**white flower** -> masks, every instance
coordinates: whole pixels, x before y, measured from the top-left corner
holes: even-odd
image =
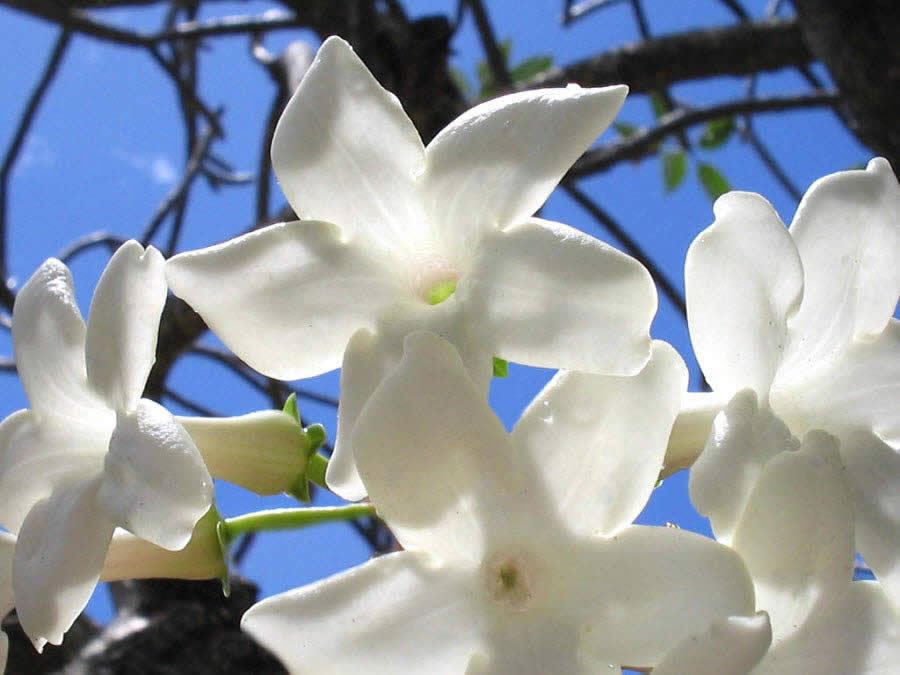
[[[609,673],[620,665],[653,666],[678,641],[702,631],[715,619],[754,611],[751,584],[741,559],[730,549],[693,533],[669,528],[630,526],[652,491],[687,375],[682,359],[665,343],[655,342],[651,359],[639,375],[624,377],[560,373],[546,386],[509,435],[489,408],[453,347],[429,332],[408,335],[402,363],[380,385],[360,416],[353,440],[359,469],[371,498],[405,550],[377,558],[353,570],[261,602],[247,612],[241,624],[295,672],[441,673]]]
[[[710,442],[691,471],[690,494],[700,513],[708,515],[717,538],[731,545],[746,561],[756,588],[757,609],[766,611],[771,619],[773,641],[771,649],[752,672],[756,675],[875,673],[892,672],[900,660],[900,609],[893,605],[878,582],[851,581],[855,554],[854,505],[838,451],[838,439],[818,430],[809,431],[800,444],[768,407],[758,405],[753,390],[741,391],[716,418]]]
[[[161,547],[177,551],[189,542],[194,525],[211,505],[213,483],[191,439],[165,408],[140,397],[154,358],[159,320],[166,294],[162,255],[131,240],[114,253],[94,293],[87,327],[78,309],[68,268],[56,259],[47,260],[18,293],[13,314],[13,338],[18,372],[32,407],[7,416],[0,428],[0,524],[18,535],[14,567],[16,607],[24,629],[40,651],[47,642],[57,644],[89,599],[100,573],[116,525]]]
[[[789,231],[763,197],[748,193],[728,193],[715,203],[716,222],[696,239],[687,254],[686,275],[688,320],[695,353],[714,392],[713,412],[746,386],[755,390],[762,408],[771,408],[798,438],[811,429],[822,429],[840,437],[840,453],[850,481],[856,507],[856,546],[891,596],[900,605],[900,473],[900,416],[896,415],[900,392],[900,322],[892,318],[900,292],[900,187],[887,161],[875,158],[865,171],[845,171],[818,180],[804,196]],[[683,431],[677,424],[674,445]],[[732,489],[732,484],[723,480],[722,490]]]
[[[13,588],[13,565],[15,542],[15,536],[5,532],[0,532],[0,621],[15,607],[15,598]],[[8,653],[8,639],[5,633],[0,630],[0,674],[5,672]]]
[[[532,217],[570,166],[613,119],[625,98],[627,87],[545,89],[506,96],[475,107],[452,122],[426,148],[396,98],[381,87],[343,39],[327,39],[280,120],[272,145],[273,165],[290,204],[302,221],[275,225],[212,248],[178,255],[167,263],[167,276],[174,293],[189,302],[233,351],[258,371],[284,380],[313,376],[341,366],[341,406],[335,452],[326,477],[331,488],[351,500],[365,496],[348,446],[356,417],[385,374],[401,359],[403,337],[415,330],[430,330],[453,342],[478,387],[486,392],[492,373],[492,355],[528,365],[632,375],[644,365],[650,353],[649,325],[658,304],[650,275],[637,261],[570,227]]]

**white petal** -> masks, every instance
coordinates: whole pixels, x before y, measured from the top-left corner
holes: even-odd
[[[824,611],[817,612],[788,639],[773,647],[757,669],[753,670],[753,675],[794,675],[802,673],[814,673],[818,675],[877,674],[888,675],[895,672],[900,661],[900,614],[883,593],[878,583],[873,581],[852,582],[843,594],[835,598]]]
[[[424,555],[405,551],[376,558],[363,565],[320,582],[264,600],[250,608],[242,619],[241,627],[279,657],[291,673],[323,672],[338,673],[456,675],[463,673],[470,656],[478,649],[482,618],[474,592],[473,573],[445,567],[434,567]]]
[[[351,442],[354,425],[365,404],[381,381],[401,360],[405,336],[417,330],[425,330],[437,334],[455,347],[476,387],[487,397],[493,370],[491,353],[485,351],[472,335],[454,295],[441,303],[433,306],[417,303],[410,303],[392,306],[380,316],[374,333],[365,329],[358,332],[348,343],[341,372],[341,396],[338,414],[338,426],[333,455],[329,463],[326,479],[330,488],[345,499],[354,501],[366,497],[366,492],[355,466]]]
[[[106,456],[99,502],[110,521],[159,546],[172,550],[182,549],[190,539],[194,526],[210,507],[213,490],[212,480],[191,438],[166,409],[147,399],[140,399],[134,413],[120,413]]]
[[[424,150],[420,137],[395,96],[383,89],[345,41],[332,36],[324,42],[306,75],[286,107],[276,128],[272,145],[272,160],[276,174],[290,204],[299,218],[322,220],[337,224],[346,235],[365,237],[387,249],[404,245],[404,237],[412,234],[411,229],[425,225],[417,194],[416,180],[424,166]]]
[[[747,388],[735,395],[725,408],[715,418],[712,431],[705,448],[690,471],[689,486],[691,500],[699,512],[709,518],[712,530],[718,540],[730,545],[751,494],[767,462],[782,452],[796,450],[800,445],[783,422],[765,405],[759,407],[756,394]]]
[[[728,399],[715,392],[685,392],[682,398],[681,408],[673,426],[667,449],[664,470],[660,477],[665,477],[681,470],[689,468],[693,465],[703,450],[712,430],[714,417],[727,405]]]
[[[8,655],[8,638],[4,632],[0,632],[0,673],[4,673],[6,667]]]
[[[12,331],[18,373],[32,408],[41,418],[64,416],[90,424],[93,412],[106,406],[93,392],[87,384],[85,364],[85,326],[76,302],[70,272],[64,264],[54,259],[47,259],[19,291],[14,306]]]
[[[40,422],[32,410],[21,410],[9,415],[0,425],[0,495],[0,525],[11,531],[18,531],[28,512],[35,503],[49,496],[56,487],[64,483],[95,475],[101,471],[114,421],[114,414],[104,407],[102,416],[110,418],[108,429],[80,429],[68,419],[62,420],[51,418],[52,422]]]
[[[174,293],[196,309],[220,339],[253,368],[266,375],[287,380],[313,376],[339,367],[346,343],[357,329],[372,325],[379,308],[411,293],[364,245],[354,241],[343,241],[337,227],[323,222],[306,221],[277,224],[206,249],[181,254],[169,260],[166,267],[167,280]]]
[[[585,645],[604,662],[639,667],[654,666],[680,641],[704,631],[713,620],[734,615],[747,615],[754,611],[753,586],[742,560],[733,550],[694,533],[673,528],[633,526],[608,539],[594,539],[584,542],[580,553],[561,556],[559,566],[553,571],[565,584],[565,592],[560,595],[558,613],[580,620]]]
[[[478,247],[469,273],[461,280],[457,291],[478,337],[489,351],[507,360],[534,366],[560,368],[616,375],[633,375],[646,363],[650,352],[649,327],[657,308],[656,290],[649,273],[639,262],[602,242],[568,226],[543,220],[534,219],[503,230],[495,229],[487,233]]]
[[[856,431],[841,436],[841,454],[847,473],[856,511],[856,547],[892,600],[900,609],[900,453],[886,444],[869,431]]]
[[[0,621],[15,605],[15,596],[13,588],[13,568],[16,537],[6,532],[0,532]],[[3,673],[3,659],[0,657],[0,673]]]
[[[787,343],[787,320],[798,307],[803,290],[803,271],[795,245],[776,212],[766,200],[754,193],[732,192],[719,198],[714,205],[716,221],[695,239],[688,251],[685,267],[685,275],[688,321],[692,343],[699,362],[712,388],[719,393],[729,396],[746,387],[752,387],[762,398],[766,395]]]
[[[507,433],[467,373],[453,346],[431,333],[418,332],[406,337],[404,357],[396,369],[381,383],[358,418],[352,440],[357,467],[373,504],[405,548],[429,552],[441,562],[463,559],[479,560],[489,535],[532,530],[528,524],[533,515],[525,498],[528,488],[524,458],[516,459]]]
[[[131,240],[121,246],[111,258],[98,283],[92,300],[87,327],[86,352],[87,380],[112,409],[132,411],[142,393],[155,358],[159,323],[167,293],[163,255],[153,247],[143,248],[137,241]]]
[[[39,652],[47,642],[58,645],[66,632],[86,605],[97,583],[114,527],[105,517],[97,503],[99,477],[85,481],[75,482],[54,492],[50,498],[35,505],[24,522],[17,541],[14,566],[14,588],[19,621]]]
[[[783,382],[780,373],[772,392],[772,405],[784,415],[797,434],[816,427],[837,433],[845,427],[868,427],[895,445],[900,445],[900,418],[897,414],[897,403],[900,399],[900,321],[892,319],[880,335],[872,339],[854,340],[834,358],[815,368],[806,368],[790,372]]]
[[[866,171],[844,171],[820,179],[811,187],[802,200],[790,230],[799,251],[804,270],[805,289],[802,306],[790,323],[793,339],[791,359],[799,369],[831,358],[852,339],[879,334],[895,311],[900,290],[900,226],[900,188],[888,162],[881,158],[870,161]]]
[[[747,675],[768,651],[772,635],[768,615],[762,612],[752,617],[731,617],[713,622],[709,629],[700,635],[694,635],[678,644],[653,670],[654,675]]]
[[[591,89],[575,87],[527,91],[501,97],[481,104],[464,113],[439,133],[427,147],[423,186],[426,215],[438,228],[460,261],[468,260],[472,249],[484,233],[491,229],[519,223],[535,213],[571,166],[612,121],[624,102],[628,87],[620,86]]]
[[[851,579],[855,547],[853,537],[853,505],[843,475],[836,439],[822,432],[813,431],[807,434],[799,451],[781,453],[767,464],[752,493],[734,536],[734,548],[745,560],[755,583],[758,609],[770,613],[775,643],[791,634],[817,607],[842,593]]]
[[[533,465],[547,467],[542,476],[563,521],[578,535],[611,534],[630,524],[645,506],[662,467],[668,438],[687,384],[688,374],[682,359],[667,343],[656,341],[653,345],[653,355],[641,373],[631,377],[618,377],[569,372],[558,373],[524,412],[512,433],[514,447],[530,456]]]

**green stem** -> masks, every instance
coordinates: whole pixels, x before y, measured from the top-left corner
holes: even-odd
[[[297,529],[323,523],[352,520],[356,518],[376,515],[372,504],[364,503],[337,507],[290,508],[267,510],[226,519],[221,522],[222,535],[226,545],[238,536],[249,532]]]
[[[328,463],[328,459],[319,453],[314,453],[309,458],[305,473],[305,476],[308,481],[312,482],[321,487],[328,489],[325,480],[325,474]]]

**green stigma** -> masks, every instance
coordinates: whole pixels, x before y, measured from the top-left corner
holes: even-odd
[[[446,280],[437,283],[426,292],[425,299],[430,305],[437,305],[449,298],[456,291],[456,281],[452,280]]]
[[[518,584],[518,570],[511,564],[507,563],[500,566],[498,573],[499,580],[503,589],[508,591],[514,589]]]

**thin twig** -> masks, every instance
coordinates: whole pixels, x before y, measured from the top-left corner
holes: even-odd
[[[473,14],[481,43],[486,55],[488,64],[496,86],[505,88],[512,86],[512,80],[506,66],[506,60],[494,34],[486,9],[480,0],[466,0]]]
[[[702,108],[677,110],[664,116],[655,127],[638,131],[627,138],[605,147],[585,153],[567,174],[567,179],[578,178],[607,170],[618,163],[626,160],[635,161],[656,154],[658,144],[667,137],[689,127],[715,119],[748,113],[760,113],[834,106],[840,99],[839,93],[830,90],[793,95],[737,100]]]
[[[7,251],[7,233],[6,211],[9,176],[17,160],[40,105],[50,85],[58,70],[71,38],[71,31],[63,27],[59,35],[41,76],[30,96],[5,154],[0,173],[0,301],[11,311],[14,301],[14,296],[6,281],[8,268]]]
[[[570,181],[561,184],[562,188],[580,205],[587,211],[613,235],[619,240],[627,252],[645,266],[654,280],[680,313],[686,318],[686,306],[684,298],[681,293],[656,264],[651,256],[628,234],[626,230],[595,202]]]
[[[61,250],[57,256],[58,259],[67,264],[77,256],[97,246],[105,246],[108,250],[110,255],[128,239],[122,236],[103,231],[98,231],[82,236]]]
[[[183,395],[173,390],[167,388],[162,391],[162,396],[170,399],[179,405],[187,409],[196,414],[208,417],[222,417],[222,415],[211,409],[198,403]]]

